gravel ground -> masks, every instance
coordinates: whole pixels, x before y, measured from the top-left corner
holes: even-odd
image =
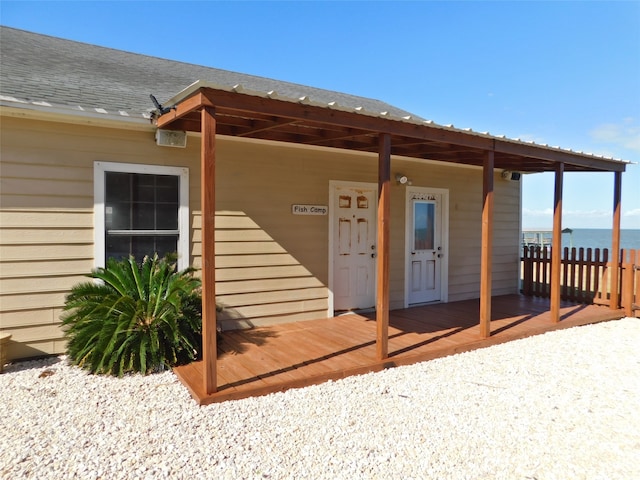
[[[64,357],[12,364],[0,378],[0,478],[101,479],[164,478],[259,479],[640,479],[640,319],[628,319],[559,331],[423,363],[267,396],[198,407],[171,372],[144,377],[135,375],[120,379],[93,376],[67,364]]]

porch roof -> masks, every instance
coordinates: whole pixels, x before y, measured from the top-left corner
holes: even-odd
[[[495,168],[526,173],[554,171],[558,163],[563,163],[565,171],[594,171],[624,172],[628,162],[586,153],[503,137],[441,125],[408,116],[398,117],[385,112],[373,112],[356,108],[347,108],[335,103],[320,103],[309,97],[293,98],[281,97],[275,92],[248,91],[239,85],[229,88],[203,81],[197,81],[167,102],[164,106],[171,106],[171,110],[161,115],[157,111],[156,120],[158,128],[200,132],[201,117],[199,111],[204,107],[214,107],[216,112],[216,130],[217,134],[377,153],[379,148],[379,133],[390,134],[392,155],[478,166],[482,166],[486,152],[493,151],[495,156]]]

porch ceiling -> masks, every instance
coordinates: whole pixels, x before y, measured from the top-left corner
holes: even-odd
[[[410,118],[402,118],[351,109],[345,109],[335,104],[315,104],[307,97],[300,99],[283,99],[272,93],[244,92],[238,86],[231,90],[198,82],[171,100],[176,106],[156,120],[158,128],[199,132],[201,128],[201,109],[206,106],[215,108],[217,134],[375,153],[379,150],[379,134],[388,133],[391,137],[391,154],[419,159],[482,166],[487,151],[495,151],[495,168],[523,172],[554,171],[556,163],[565,163],[565,171],[625,171],[626,162],[563,149],[524,142],[422,121]]]

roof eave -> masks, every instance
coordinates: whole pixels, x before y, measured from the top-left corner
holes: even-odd
[[[480,152],[493,151],[507,157],[518,158],[524,167],[518,170],[526,172],[550,171],[556,163],[565,163],[570,171],[625,171],[628,162],[559,148],[495,136],[488,134],[441,125],[408,117],[395,117],[383,112],[377,113],[355,108],[345,108],[335,104],[318,103],[307,97],[296,99],[277,96],[277,92],[261,92],[247,91],[239,85],[229,88],[198,80],[172,98],[166,105],[172,105],[170,112],[156,119],[158,128],[199,130],[199,116],[193,114],[205,106],[224,110],[225,114],[268,116],[320,128],[337,126],[366,134],[390,133],[399,137],[416,139],[420,142],[466,148],[477,157]]]

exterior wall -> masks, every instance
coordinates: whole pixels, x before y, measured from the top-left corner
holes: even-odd
[[[191,264],[201,266],[199,138],[191,136],[186,149],[157,147],[152,129],[125,130],[2,117],[0,216],[0,330],[13,334],[8,358],[19,358],[65,351],[59,320],[67,291],[93,268],[93,161],[152,164],[188,167],[190,171]],[[377,155],[226,138],[217,139],[216,300],[225,307],[220,317],[224,328],[326,317],[329,304],[328,244],[330,216],[292,216],[291,204],[329,204],[329,180],[377,183]],[[449,189],[449,301],[479,297],[482,169],[412,161],[393,158],[392,176],[401,171],[417,186]],[[516,293],[519,246],[520,183],[503,181],[496,173],[493,294]],[[391,308],[402,308],[404,303],[405,187],[391,183]]]
[[[133,163],[154,163],[189,167],[191,171],[198,171],[198,147],[196,141],[186,149],[160,148],[155,145],[153,129],[130,131],[3,117],[0,149],[2,160],[0,167],[0,329],[12,335],[8,354],[9,358],[19,358],[63,352],[65,348],[59,321],[65,297],[72,285],[87,280],[85,276],[93,267],[93,162],[97,160]]]
[[[328,258],[329,216],[304,216],[291,214],[292,204],[329,204],[329,181],[334,179],[371,182],[377,182],[377,164],[368,156],[336,151],[327,152],[314,148],[294,148],[265,142],[229,140],[218,142],[216,163],[217,187],[217,243],[217,299],[224,307],[221,317],[223,329],[235,326],[229,319],[244,319],[239,325],[263,325],[275,321],[292,321],[325,317],[328,309]],[[199,254],[200,244],[195,244],[195,253]]]
[[[399,172],[407,176],[415,186],[449,189],[449,229],[448,266],[448,302],[479,298],[480,277],[481,224],[482,202],[482,169],[463,166],[449,166],[434,162],[427,165],[410,160],[394,159],[392,163],[392,177]],[[519,236],[520,224],[520,182],[509,182],[501,178],[497,170],[494,176],[494,224],[492,290],[494,295],[518,293]],[[391,284],[391,308],[401,308],[404,292],[404,257],[405,231],[403,223],[405,216],[405,188],[396,185],[392,189]]]

